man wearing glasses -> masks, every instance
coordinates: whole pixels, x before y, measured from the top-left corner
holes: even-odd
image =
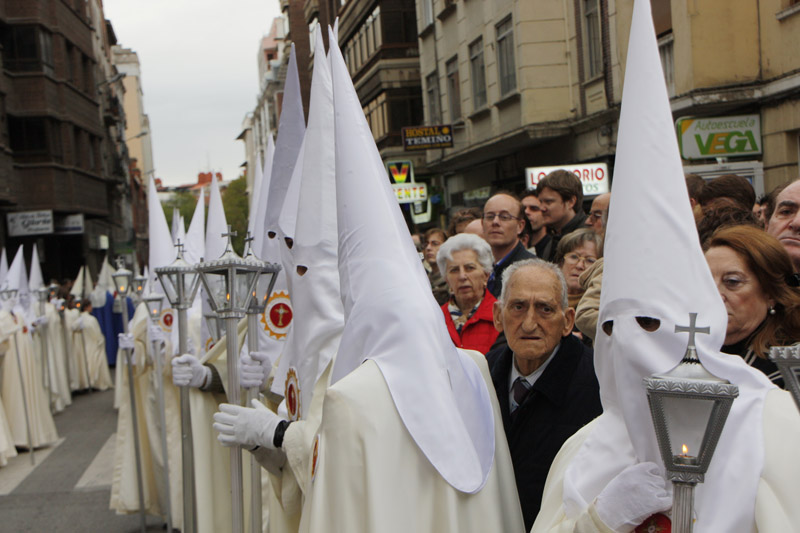
[[[592,229],[596,233],[601,236],[603,236],[605,231],[603,219],[605,214],[607,213],[610,201],[610,193],[604,193],[595,197],[591,205],[589,216],[586,219],[586,226]]]
[[[499,297],[502,287],[502,273],[510,265],[517,261],[533,258],[535,256],[527,251],[518,238],[524,227],[524,217],[522,204],[516,196],[508,192],[498,192],[487,200],[484,209],[482,222],[484,237],[491,247],[495,264],[487,283],[487,288],[493,296]]]

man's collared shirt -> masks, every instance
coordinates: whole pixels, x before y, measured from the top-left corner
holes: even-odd
[[[513,389],[513,385],[518,377],[522,377],[524,379],[532,386],[542,374],[547,366],[557,353],[561,344],[559,343],[541,366],[529,375],[523,376],[516,367],[516,365],[513,360],[513,354],[512,357],[511,372],[509,382],[509,401],[510,411],[512,412],[519,406],[514,399],[512,389]]]

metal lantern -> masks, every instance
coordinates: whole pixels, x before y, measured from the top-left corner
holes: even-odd
[[[144,288],[148,278],[143,275],[138,275],[133,278],[133,290],[136,297],[141,298],[144,292]]]
[[[56,298],[59,287],[56,283],[51,283],[47,288],[48,290],[50,300],[51,299]]]
[[[34,290],[35,295],[37,300],[40,305],[40,310],[44,310],[43,309],[44,304],[48,302],[50,295],[50,289],[44,286]]]
[[[199,284],[199,275],[194,266],[185,261],[183,254],[183,245],[179,240],[176,246],[178,250],[176,259],[168,266],[154,268],[155,272],[163,288],[170,305],[177,310],[178,320],[179,354],[185,354],[188,350],[188,324],[187,311],[193,303]],[[193,449],[192,432],[188,386],[180,387],[182,450],[183,492],[183,501],[184,531],[192,533],[196,530],[195,491]]]
[[[160,320],[163,304],[164,295],[156,293],[151,292],[141,297],[147,308],[150,319],[153,323],[157,323]]]
[[[710,333],[709,327],[696,328],[696,313],[690,313],[690,326],[676,326],[675,332],[689,332],[689,340],[686,352],[681,362],[669,372],[644,379],[659,448],[669,478],[673,483],[672,526],[676,533],[692,531],[692,516],[695,485],[703,481],[734,399],[738,396],[738,387],[710,373],[698,359],[695,344],[695,333]]]
[[[244,258],[246,260],[260,261],[263,265],[263,268],[251,296],[252,296],[246,314],[250,315],[254,315],[262,314],[266,307],[267,301],[271,293],[277,278],[277,274],[281,268],[281,264],[262,261],[255,256],[250,243],[254,239],[248,235],[246,241],[247,245]]]
[[[115,287],[118,294],[123,300],[130,292],[133,279],[133,273],[125,267],[121,259],[117,263],[118,268],[112,276],[115,283]]]
[[[800,343],[788,346],[771,347],[769,356],[770,360],[774,362],[778,368],[784,381],[786,388],[791,392],[797,407],[800,409]]]
[[[197,271],[194,266],[185,261],[183,254],[183,246],[179,241],[177,245],[178,251],[177,258],[169,265],[165,267],[159,267],[154,269],[169,301],[171,306],[176,309],[188,309],[192,304],[199,285],[199,276]]]
[[[0,299],[2,299],[2,301],[7,301],[17,296],[17,289],[5,288],[0,290]]]

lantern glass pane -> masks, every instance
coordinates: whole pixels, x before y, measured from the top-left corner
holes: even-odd
[[[205,314],[204,317],[209,334],[215,343],[219,340],[220,335],[217,318],[215,314]]]
[[[707,399],[666,396],[662,398],[667,428],[670,439],[670,443],[673,456],[686,455],[697,457],[701,456],[701,448],[715,402],[713,399]],[[682,450],[684,445],[688,447],[686,451]]]
[[[196,271],[188,271],[182,272],[183,286],[183,292],[181,296],[182,302],[184,304],[190,304],[192,299],[194,298],[199,275]]]
[[[226,272],[228,271],[223,269],[212,272],[206,272],[203,274],[209,299],[213,309],[218,312],[230,309],[230,294],[227,288],[228,282]]]
[[[178,302],[179,295],[177,291],[177,282],[173,274],[158,272],[157,275],[167,298],[172,305],[174,305]]]
[[[249,300],[251,296],[251,291],[254,287],[255,278],[258,274],[258,271],[247,270],[243,269],[237,269],[236,301],[235,304],[237,308],[245,309],[249,303]]]

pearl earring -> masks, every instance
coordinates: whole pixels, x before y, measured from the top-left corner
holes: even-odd
[[[771,315],[775,315],[776,313],[776,311],[773,305],[769,309],[768,313]]]

